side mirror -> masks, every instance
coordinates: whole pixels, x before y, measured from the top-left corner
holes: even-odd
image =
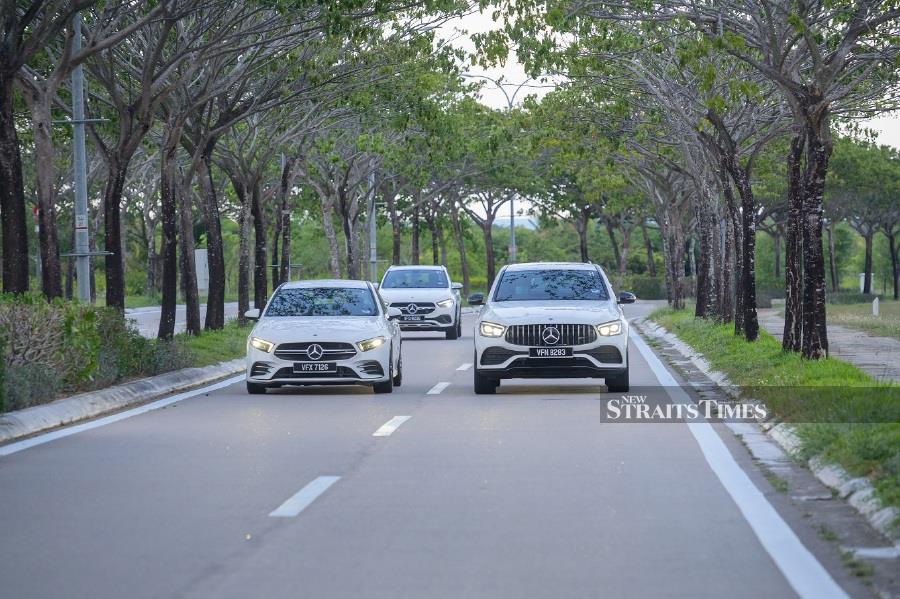
[[[473,293],[469,295],[468,300],[469,305],[476,306],[484,304],[484,293]]]
[[[462,284],[457,282],[453,282],[452,284],[451,282],[451,288],[455,290],[459,290],[463,288],[463,286]]]
[[[618,303],[621,304],[631,304],[635,302],[637,298],[633,293],[624,291],[619,294]]]
[[[258,320],[260,317],[260,309],[251,309],[244,312],[244,317],[249,320]]]
[[[386,314],[389,319],[394,319],[400,317],[402,313],[400,308],[394,307],[388,307]]]

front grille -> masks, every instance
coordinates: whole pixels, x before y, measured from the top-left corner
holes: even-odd
[[[355,371],[348,367],[338,366],[336,373],[294,372],[292,367],[285,367],[280,369],[274,374],[273,379],[299,379],[322,378],[359,378]]]
[[[551,327],[556,328],[559,333],[559,339],[555,346],[574,346],[588,344],[594,342],[597,336],[595,326],[584,324],[530,324],[528,325],[512,325],[508,327],[505,336],[507,342],[514,345],[531,346],[548,346],[542,336],[545,329]]]
[[[481,365],[488,366],[501,364],[511,357],[518,355],[527,355],[527,352],[511,350],[503,347],[488,347],[482,354],[480,360]]]
[[[395,302],[390,304],[392,307],[399,308],[404,315],[418,315],[432,313],[435,309],[435,304],[431,302]],[[416,306],[415,312],[409,309],[412,304]]]
[[[601,363],[622,363],[622,356],[620,351],[617,347],[611,346],[601,346],[596,348],[593,348],[585,352],[586,353]]]
[[[275,356],[283,360],[294,361],[310,361],[307,348],[314,343],[320,345],[323,349],[323,356],[317,361],[337,361],[349,359],[356,355],[356,349],[351,343],[335,342],[302,342],[298,343],[283,343],[278,345],[274,353]]]

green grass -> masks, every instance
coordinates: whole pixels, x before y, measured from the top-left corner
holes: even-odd
[[[872,303],[839,305],[827,305],[828,323],[866,332],[872,335],[890,337],[900,340],[900,301],[886,300],[880,298],[879,317],[872,317]]]
[[[149,307],[157,307],[161,305],[161,295],[127,295],[125,299],[125,305],[126,309]],[[105,295],[100,291],[98,291],[96,300],[94,304],[98,307],[105,307]],[[225,302],[236,302],[238,298],[236,294],[226,294]],[[206,303],[207,297],[201,295],[199,298],[200,305]],[[183,298],[178,297],[178,304],[183,303]]]
[[[252,327],[251,325],[241,326],[235,321],[231,321],[220,331],[204,331],[198,336],[194,336],[183,333],[176,336],[177,340],[190,350],[193,356],[193,366],[204,366],[245,356],[247,337]]]
[[[832,358],[816,361],[804,360],[798,354],[782,352],[779,341],[762,331],[758,342],[749,343],[733,334],[733,326],[697,319],[688,311],[676,312],[664,307],[649,316],[706,357],[714,369],[722,372],[749,397],[760,400],[782,420],[795,424],[802,446],[802,457],[807,459],[817,455],[842,466],[853,475],[870,477],[880,498],[887,505],[900,505],[900,387],[880,383],[850,364]]]

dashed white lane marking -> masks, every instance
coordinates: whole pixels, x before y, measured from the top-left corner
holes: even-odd
[[[182,393],[109,416],[90,421],[83,424],[72,426],[36,436],[25,440],[0,446],[0,457],[5,456],[58,439],[107,425],[135,416],[159,409],[180,401],[202,394],[217,390],[232,385],[245,379],[246,375],[242,374],[208,386]]]
[[[338,476],[320,476],[309,483],[268,515],[271,517],[295,517],[312,503],[329,488],[341,478]]]
[[[439,394],[451,384],[448,382],[439,382],[429,390],[426,394],[431,395]]]
[[[412,417],[404,414],[404,416],[396,416],[391,419],[374,432],[372,436],[377,437],[384,437],[389,436],[393,433],[404,423]]]
[[[802,597],[848,597],[815,557],[804,545],[737,463],[724,443],[708,422],[687,423],[688,428],[698,444],[707,462],[735,503],[764,548],[795,591]],[[690,398],[642,338],[632,331],[630,337],[653,371],[661,386],[665,388],[673,402],[683,404],[690,403]]]
[[[472,363],[464,363],[455,370],[460,371],[465,371],[472,367]]]

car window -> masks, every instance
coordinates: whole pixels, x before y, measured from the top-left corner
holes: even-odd
[[[387,272],[381,286],[383,288],[445,288],[449,285],[445,274],[442,270],[430,269],[404,269],[402,270],[391,270]]]
[[[272,298],[265,314],[268,317],[315,316],[373,316],[379,313],[374,297],[368,289],[362,288],[318,287],[292,288],[279,290]]]
[[[542,269],[540,270],[520,270],[504,272],[494,295],[494,301],[520,301],[565,300],[604,301],[609,299],[607,289],[601,276],[596,270],[562,269]]]

